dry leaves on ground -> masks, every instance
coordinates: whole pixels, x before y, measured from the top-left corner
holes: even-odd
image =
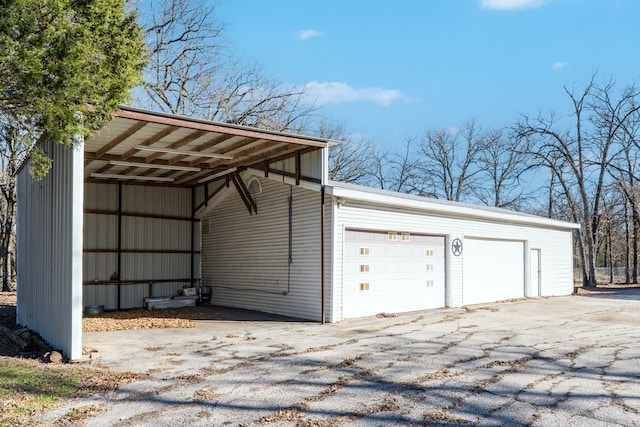
[[[184,308],[166,309],[157,310],[136,309],[117,311],[110,311],[96,315],[86,316],[83,319],[83,332],[98,332],[123,330],[146,329],[179,328],[194,328],[198,326],[197,320],[204,318],[200,312],[189,307]]]

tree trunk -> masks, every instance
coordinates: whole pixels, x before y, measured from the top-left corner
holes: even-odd
[[[16,180],[15,176],[8,176],[3,193],[5,198],[6,208],[5,216],[1,225],[0,252],[2,259],[2,269],[3,273],[2,282],[2,291],[7,292],[11,291],[11,269],[10,250],[14,228],[16,197],[15,184],[16,186]]]
[[[625,201],[624,207],[625,229],[625,283],[628,284],[630,283],[630,257],[631,253],[630,246],[631,245],[630,236],[629,222],[630,220],[628,210],[627,201]]]
[[[614,283],[613,262],[612,236],[612,228],[608,226],[608,237],[607,235],[608,240],[607,244],[608,248],[608,253],[609,275],[609,283]]]
[[[632,276],[632,283],[638,283],[638,241],[637,241],[640,231],[640,214],[636,208],[634,203],[632,207],[633,226],[632,243],[632,263],[633,267]]]

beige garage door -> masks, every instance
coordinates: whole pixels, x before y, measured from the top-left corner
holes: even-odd
[[[383,313],[393,313],[443,307],[445,303],[445,240],[443,236],[434,236],[397,232],[387,232],[356,230],[346,230],[344,260],[343,303],[343,318],[368,316]]]

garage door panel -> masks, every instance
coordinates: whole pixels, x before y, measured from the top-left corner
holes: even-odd
[[[520,241],[506,241],[465,238],[463,254],[463,304],[475,304],[524,297],[524,243]]]
[[[391,232],[382,232],[358,231],[350,230],[346,233],[344,267],[343,318],[373,315],[383,312],[400,312],[442,307],[444,303],[444,236],[413,235],[409,233]],[[366,262],[369,266],[368,273],[361,272],[359,266]],[[368,246],[368,255],[363,255],[362,246]]]

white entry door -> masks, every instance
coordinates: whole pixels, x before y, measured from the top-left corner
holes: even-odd
[[[361,317],[383,313],[394,313],[444,307],[445,302],[445,253],[443,236],[432,236],[398,232],[387,232],[356,230],[346,230],[344,260],[343,303],[343,318]]]
[[[530,249],[530,276],[531,296],[542,296],[541,287],[540,272],[541,268],[540,261],[540,249]]]

